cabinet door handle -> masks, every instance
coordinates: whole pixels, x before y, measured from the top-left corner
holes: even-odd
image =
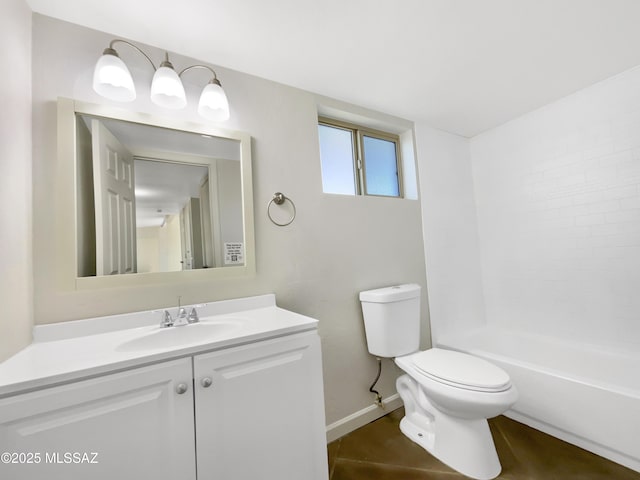
[[[211,386],[212,384],[212,379],[209,377],[205,377],[201,379],[201,383],[202,387],[207,388]]]
[[[181,383],[176,386],[176,393],[181,394],[183,394],[187,392],[188,388],[187,384],[185,383]]]

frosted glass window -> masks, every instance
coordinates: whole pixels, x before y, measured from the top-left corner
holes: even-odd
[[[323,186],[323,192],[328,193],[356,195],[356,185],[354,167],[354,133],[350,130],[319,124],[318,129],[319,133]]]
[[[370,195],[377,195],[398,197],[400,195],[398,177],[398,165],[396,153],[396,143],[392,141],[363,135],[363,145],[365,164],[366,193]]]

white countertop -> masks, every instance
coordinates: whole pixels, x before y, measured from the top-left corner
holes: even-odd
[[[196,305],[202,324],[229,321],[238,323],[234,329],[171,347],[136,349],[122,347],[138,339],[160,331],[159,323],[163,310],[158,310],[38,326],[34,327],[34,342],[18,353],[0,364],[0,397],[7,396],[71,381],[156,362],[220,349],[304,331],[317,329],[317,320],[276,307],[274,294]],[[168,328],[175,329],[198,328],[198,324]]]

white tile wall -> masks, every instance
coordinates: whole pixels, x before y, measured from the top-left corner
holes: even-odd
[[[621,74],[471,139],[471,153],[478,222],[483,287],[488,322],[510,327],[598,343],[623,343],[631,347],[640,345],[640,67]]]

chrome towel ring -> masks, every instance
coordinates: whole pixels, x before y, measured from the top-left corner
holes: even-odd
[[[281,192],[276,192],[271,199],[268,204],[267,209],[267,213],[268,217],[275,225],[280,226],[286,226],[292,223],[296,216],[296,208],[294,203],[291,199],[287,197]],[[289,202],[291,206],[293,211],[291,217],[288,222],[281,223],[277,222],[271,215],[271,208],[272,204],[283,205],[285,201]]]

